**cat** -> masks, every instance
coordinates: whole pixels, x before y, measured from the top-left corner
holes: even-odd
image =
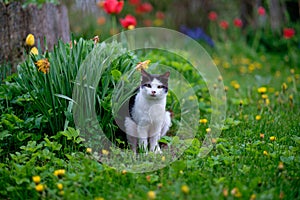
[[[158,142],[162,136],[166,135],[167,132],[171,126],[171,113],[165,110],[166,104],[166,99],[168,91],[168,80],[171,72],[167,72],[161,75],[147,73],[144,69],[141,69],[141,85],[137,90],[135,95],[130,98],[129,103],[129,112],[130,116],[125,118],[125,122],[124,122],[127,139],[133,151],[136,153],[138,147],[142,149],[146,152],[148,152],[148,141],[149,143],[149,150],[156,153],[161,153],[161,151]]]

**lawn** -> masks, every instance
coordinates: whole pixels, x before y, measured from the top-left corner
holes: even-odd
[[[279,45],[282,49],[271,51],[267,45],[260,43],[256,47],[256,40],[261,41],[265,39],[260,35],[251,37],[249,42],[244,38],[229,38],[223,33],[214,42],[213,47],[203,40],[194,42],[201,47],[200,63],[204,65],[200,74],[192,59],[188,60],[190,49],[179,49],[178,53],[156,48],[132,50],[129,45],[114,40],[98,41],[81,38],[73,38],[71,43],[58,42],[52,51],[43,51],[39,46],[36,52],[27,52],[24,61],[19,64],[17,72],[5,78],[0,86],[0,199],[150,199],[300,199],[300,89],[299,48],[295,43],[300,40],[293,38],[283,39],[267,38],[273,47]],[[122,101],[128,98],[139,82],[140,72],[134,68],[146,59],[151,61],[147,70],[154,73],[171,70],[171,84],[167,102],[167,109],[173,111],[172,126],[169,133],[159,141],[163,148],[163,154],[147,153],[136,156],[129,149],[123,132],[114,119]],[[208,67],[215,67],[221,75],[214,74],[215,79],[207,81],[205,73]],[[220,115],[218,105],[227,106],[221,123],[214,124],[215,117]],[[240,30],[235,28],[233,33],[237,34]],[[128,44],[135,38],[129,37]],[[216,130],[221,130],[220,134],[215,134]],[[107,146],[109,140],[113,145]]]

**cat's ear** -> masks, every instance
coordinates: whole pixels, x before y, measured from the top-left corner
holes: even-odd
[[[142,77],[145,77],[149,79],[151,78],[151,75],[147,73],[144,69],[141,69],[141,73]]]
[[[163,78],[168,79],[170,75],[170,72],[169,71],[167,72],[160,76]]]

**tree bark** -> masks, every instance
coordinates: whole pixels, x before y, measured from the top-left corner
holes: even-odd
[[[12,71],[14,72],[16,65],[22,58],[24,50],[24,45],[26,37],[29,33],[33,34],[35,37],[35,45],[37,45],[37,41],[39,41],[43,50],[47,49],[51,50],[56,42],[60,39],[67,43],[70,39],[70,35],[68,15],[66,7],[63,5],[56,6],[52,4],[45,4],[39,9],[37,6],[31,5],[23,9],[20,2],[14,2],[6,5],[2,3],[0,5],[0,22],[1,26],[0,33],[0,40],[1,44],[0,53],[0,64],[11,64],[13,67]],[[46,46],[45,48],[44,41],[46,37]]]

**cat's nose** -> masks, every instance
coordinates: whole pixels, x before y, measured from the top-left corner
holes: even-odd
[[[152,91],[152,94],[156,94],[156,91]]]

